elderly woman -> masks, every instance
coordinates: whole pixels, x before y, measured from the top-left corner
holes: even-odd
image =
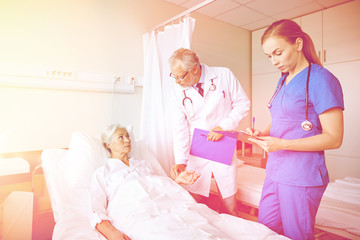
[[[154,175],[150,166],[145,160],[136,160],[128,156],[131,150],[131,141],[128,133],[126,129],[118,125],[110,125],[102,135],[103,144],[110,154],[106,164],[95,171],[92,178],[91,187],[91,199],[93,215],[91,216],[92,226],[99,232],[108,239],[130,239],[131,235],[128,236],[125,232],[134,232],[140,224],[142,229],[150,229],[152,224],[150,217],[160,219],[164,216],[169,217],[166,213],[171,212],[171,209],[178,204],[172,198],[173,204],[168,204],[168,196],[173,194],[180,199],[186,199],[191,202],[194,202],[190,195],[185,191],[179,191],[179,184],[192,184],[201,176],[193,171],[183,171],[174,181],[169,178]],[[131,220],[137,216],[144,218],[139,221]],[[149,216],[147,219],[143,216]]]

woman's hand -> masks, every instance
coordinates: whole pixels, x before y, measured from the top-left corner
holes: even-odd
[[[113,226],[110,221],[107,220],[103,220],[95,226],[96,230],[98,230],[106,239],[111,240],[131,240],[126,234],[120,231]]]
[[[224,135],[216,132],[217,131],[223,131],[223,129],[219,126],[217,126],[213,128],[209,133],[207,137],[207,140],[213,141],[217,141],[221,139],[223,136]]]
[[[252,136],[260,136],[260,131],[248,128],[246,128],[246,133],[247,133]]]
[[[339,148],[341,145],[343,137],[343,112],[341,108],[336,107],[328,110],[319,115],[319,119],[321,124],[322,129],[322,133],[320,134],[304,138],[294,139],[281,139],[267,136],[270,132],[270,124],[265,132],[261,132],[261,137],[257,137],[257,139],[249,138],[249,142],[250,141],[259,145],[263,149],[268,152],[272,152],[280,150],[305,151],[320,151]]]
[[[284,140],[279,138],[267,136],[265,137],[249,138],[248,141],[255,143],[267,152],[272,152],[277,151],[283,149],[283,144]]]
[[[114,231],[112,235],[107,239],[111,240],[131,240],[127,235],[118,230],[116,231]]]
[[[181,184],[185,184],[189,185],[194,184],[199,177],[200,177],[200,173],[195,173],[195,171],[191,170],[186,170],[182,172],[174,179],[176,183]]]

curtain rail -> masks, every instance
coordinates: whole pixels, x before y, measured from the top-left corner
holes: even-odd
[[[217,0],[206,0],[202,2],[187,10],[177,15],[172,18],[167,20],[151,29],[151,31],[153,31],[165,26],[170,23],[174,21],[191,13],[192,12],[197,10]]]

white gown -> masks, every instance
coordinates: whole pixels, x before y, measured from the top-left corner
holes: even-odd
[[[94,173],[91,185],[92,209],[93,213],[91,217],[92,223],[92,227],[103,220],[109,220],[113,226],[126,234],[133,240],[140,240],[144,239],[149,240],[169,240],[200,239],[204,240],[217,239],[227,240],[236,239],[257,239],[259,232],[265,236],[274,236],[274,233],[261,224],[250,222],[251,225],[245,220],[224,214],[218,214],[204,205],[196,203],[187,191],[167,177],[153,175],[150,166],[144,161],[130,159],[130,168],[118,159],[108,159],[107,164],[97,169]],[[241,237],[246,231],[246,238]]]

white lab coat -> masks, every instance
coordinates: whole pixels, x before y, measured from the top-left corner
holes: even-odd
[[[205,196],[209,196],[211,180],[211,175],[213,174],[221,193],[224,199],[236,193],[236,151],[234,151],[234,155],[232,163],[230,166],[193,156],[189,154],[190,150],[191,140],[193,134],[194,128],[198,128],[206,130],[210,130],[216,126],[220,126],[225,130],[235,130],[241,121],[249,112],[250,102],[239,82],[232,72],[228,68],[218,67],[212,67],[202,64],[202,76],[204,73],[204,82],[203,86],[204,94],[203,98],[194,87],[183,88],[177,84],[174,91],[173,126],[173,136],[175,160],[176,164],[187,164],[187,168],[201,173],[201,176],[194,185],[188,187],[188,191]],[[214,91],[210,91],[211,79],[216,87]],[[192,100],[187,99],[183,102],[185,97],[184,89],[186,96]]]

